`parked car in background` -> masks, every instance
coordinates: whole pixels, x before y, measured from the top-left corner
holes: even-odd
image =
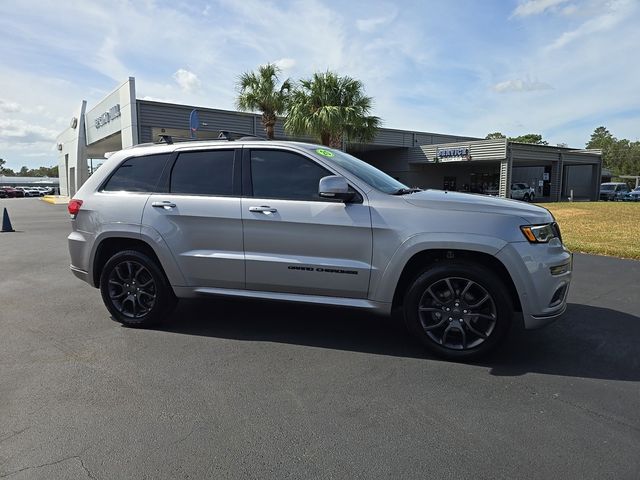
[[[19,186],[14,189],[19,190],[24,193],[24,197],[35,197],[40,196],[40,192],[37,190],[30,187]]]
[[[511,186],[511,199],[521,200],[529,202],[534,200],[535,196],[535,189],[527,184],[525,183],[516,183]]]
[[[483,193],[490,196],[497,196],[499,195],[499,191],[498,187],[494,185],[491,185],[484,189]]]
[[[623,195],[622,200],[625,201],[640,201],[640,186],[638,187],[637,187],[633,190]]]
[[[51,189],[50,187],[36,186],[31,188],[36,190],[40,193],[40,197],[41,196],[47,195],[51,193]]]
[[[599,197],[601,201],[619,201],[623,199],[624,195],[630,192],[630,190],[627,184],[622,182],[609,182],[601,184]]]
[[[4,187],[0,187],[7,195],[8,198],[11,198],[24,197],[25,195],[23,191],[12,187],[6,186],[2,186]]]

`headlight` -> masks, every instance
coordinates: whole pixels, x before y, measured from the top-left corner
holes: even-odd
[[[525,237],[532,243],[546,243],[555,237],[560,238],[560,232],[556,222],[542,225],[534,225],[522,226],[520,227]]]

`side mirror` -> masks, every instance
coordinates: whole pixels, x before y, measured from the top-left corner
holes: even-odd
[[[344,177],[336,175],[322,177],[319,182],[319,196],[325,198],[341,200],[345,202],[348,202],[354,198],[355,194],[354,192],[349,190],[348,182]]]

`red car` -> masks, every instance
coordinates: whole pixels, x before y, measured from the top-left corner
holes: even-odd
[[[6,187],[0,187],[0,191],[1,189],[6,195],[9,198],[24,197],[25,193],[21,190],[16,189],[12,187],[8,187],[4,186]]]

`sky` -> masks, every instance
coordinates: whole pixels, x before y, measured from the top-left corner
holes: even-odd
[[[192,0],[188,1],[132,0],[1,0],[0,11],[0,155],[11,169],[56,165],[55,139],[67,126],[84,98],[90,108],[130,76],[136,77],[136,97],[223,109],[234,109],[238,75],[266,63],[276,63],[282,70],[282,78],[309,78],[314,72],[330,70],[361,80],[384,127],[480,137],[497,130],[509,136],[538,132],[551,144],[565,143],[582,149],[595,128],[604,124],[617,138],[640,139],[640,0],[434,0],[389,2],[333,0]]]

